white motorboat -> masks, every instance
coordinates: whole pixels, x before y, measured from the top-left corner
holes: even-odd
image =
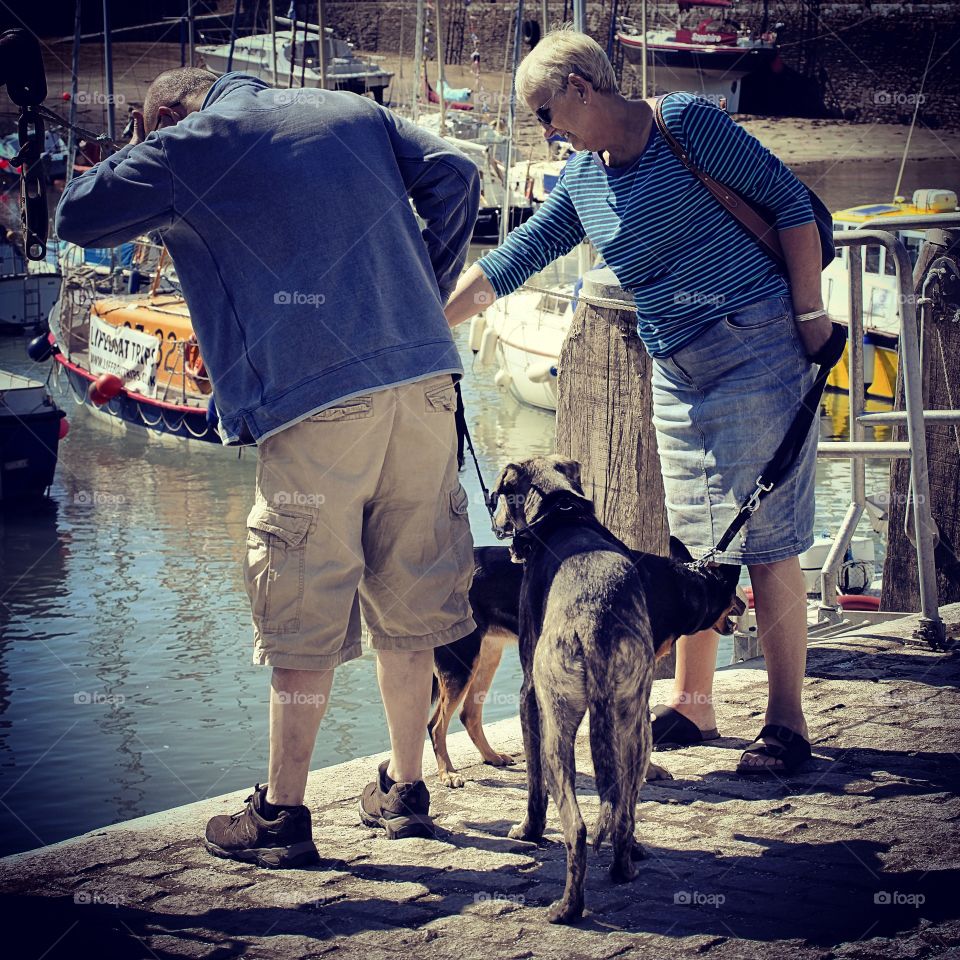
[[[291,31],[278,31],[275,35],[268,33],[239,38],[235,40],[231,69],[251,74],[277,87],[322,87],[319,65],[318,30],[297,28],[295,36]],[[358,57],[350,44],[334,37],[331,28],[326,28],[325,44],[327,88],[363,94],[370,92],[378,103],[384,102],[384,93],[394,74],[371,60]],[[218,73],[226,72],[230,54],[230,42],[215,46],[201,46],[197,48],[209,70]],[[274,49],[276,54],[274,70]]]

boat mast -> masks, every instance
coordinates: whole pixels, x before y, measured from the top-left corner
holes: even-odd
[[[647,74],[648,68],[647,33],[647,5],[646,0],[641,0],[641,97],[646,98],[648,94],[648,78]]]
[[[416,19],[414,52],[415,66],[413,81],[412,118],[414,122],[418,121],[420,101],[422,90],[421,78],[423,70],[423,43],[424,21],[424,0],[416,0]]]
[[[269,12],[271,36],[271,42],[272,60],[271,65],[272,69],[271,78],[271,85],[278,86],[277,65],[276,34],[276,24],[274,0],[269,0]]]
[[[317,0],[317,22],[319,34],[318,47],[320,79],[320,89],[327,89],[327,57],[326,44],[325,21],[324,0]]]
[[[74,37],[72,53],[72,63],[70,101],[67,158],[65,174],[65,181],[69,181],[73,175],[77,145],[75,126],[77,119],[77,100],[79,76],[79,59],[81,36],[81,8],[82,0],[75,0],[75,12]]]
[[[434,0],[435,8],[436,50],[438,65],[438,94],[440,106],[439,136],[443,137],[446,132],[445,128],[446,112],[444,64],[444,54],[441,15],[441,0]]]
[[[193,9],[193,0],[187,0],[187,16],[188,38],[189,67],[194,67],[195,39],[195,22]],[[108,0],[104,0],[105,6]]]
[[[573,20],[575,32],[586,33],[585,0],[573,0]]]
[[[522,41],[523,0],[518,0],[515,27],[509,100],[507,154],[505,167],[504,188],[499,231],[499,243],[503,243],[509,231],[511,203],[511,178],[510,173],[513,162],[513,145],[515,128],[516,106],[515,77],[520,57]]]
[[[103,20],[104,54],[105,86],[107,97],[107,117],[108,135],[110,139],[115,141],[115,118],[113,88],[112,46],[109,7],[109,0],[103,0]]]
[[[235,0],[231,22],[230,39],[230,44],[227,62],[226,73],[232,72],[233,62],[241,0]]]

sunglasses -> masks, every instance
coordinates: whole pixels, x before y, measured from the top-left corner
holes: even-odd
[[[537,119],[544,127],[552,127],[552,114],[548,104],[559,94],[565,91],[567,87],[567,82],[565,81],[562,87],[553,94],[544,104],[537,108],[534,112]],[[588,82],[592,83],[592,79],[578,69],[574,68],[573,72]]]

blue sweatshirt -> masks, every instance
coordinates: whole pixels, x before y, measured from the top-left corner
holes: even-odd
[[[58,237],[85,246],[110,246],[158,229],[176,265],[202,355],[213,384],[224,444],[258,441],[344,398],[444,373],[462,374],[461,363],[442,309],[462,269],[479,205],[479,172],[474,164],[448,144],[364,97],[345,92],[277,90],[252,77],[232,72],[215,81],[200,110],[118,152],[67,185],[56,214]],[[409,198],[426,225],[421,233]]]
[[[499,297],[507,294],[587,236],[626,291],[633,292],[637,310],[637,333],[652,357],[668,356],[689,343],[726,314],[769,297],[789,295],[788,286],[777,264],[681,163],[654,125],[643,153],[628,167],[610,168],[595,153],[580,152],[567,163],[563,177],[534,216],[508,236],[503,245],[477,262]],[[665,123],[699,168],[747,199],[773,212],[778,230],[811,223],[814,219],[807,189],[782,162],[719,108],[693,94],[676,94],[664,101]]]

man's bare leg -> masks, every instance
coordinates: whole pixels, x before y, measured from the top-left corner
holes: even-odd
[[[271,805],[289,806],[302,804],[309,767],[320,723],[325,713],[333,681],[334,669],[316,671],[273,668],[271,684],[270,715],[270,748],[267,801]]]
[[[391,743],[392,757],[386,773],[389,778],[397,782],[414,782],[422,779],[422,761],[432,684],[434,653],[432,649],[423,651],[377,650],[377,672]]]

